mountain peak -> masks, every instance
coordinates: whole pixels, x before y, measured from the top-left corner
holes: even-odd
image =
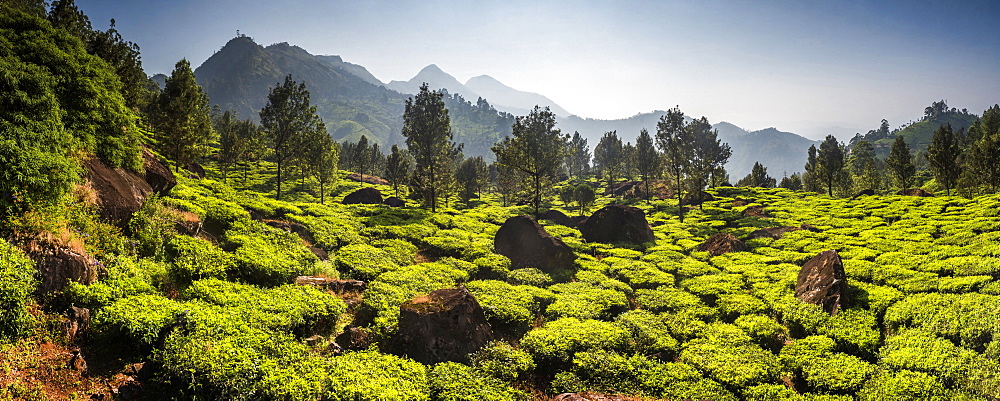
[[[498,80],[488,75],[481,75],[468,79],[465,86],[481,95],[499,110],[506,111],[515,114],[524,114],[536,105],[543,107],[549,107],[552,112],[561,117],[567,117],[572,114],[562,108],[546,97],[536,93],[522,91],[509,87]]]

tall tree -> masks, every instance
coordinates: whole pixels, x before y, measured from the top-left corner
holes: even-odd
[[[362,179],[361,183],[364,183],[363,178],[368,167],[369,167],[372,156],[372,149],[369,145],[367,137],[362,135],[354,148],[353,160],[353,164],[358,169],[357,173],[361,175]]]
[[[320,203],[324,205],[327,184],[331,183],[335,179],[339,160],[339,145],[327,133],[325,129],[312,131],[308,149],[309,161],[309,169],[320,185]]]
[[[970,144],[966,161],[969,167],[969,173],[974,176],[977,183],[989,186],[991,192],[996,192],[1000,182],[1000,143],[1000,106],[995,105],[983,112],[982,117],[975,122],[969,129],[970,136],[974,135],[974,142]]]
[[[825,140],[821,144],[816,157],[816,173],[818,178],[826,187],[829,196],[833,196],[833,188],[841,180],[844,173],[844,152],[842,146],[833,135],[828,135]]]
[[[301,153],[309,134],[319,131],[325,131],[325,126],[322,120],[317,114],[316,107],[310,104],[310,94],[304,83],[296,83],[289,73],[283,82],[270,89],[266,105],[260,110],[259,115],[277,167],[276,198],[281,199],[282,194],[281,189],[283,169]]]
[[[714,130],[705,116],[692,121],[686,126],[691,142],[691,174],[692,190],[701,191],[714,180],[710,180],[725,164],[732,155],[730,146],[718,139],[718,132]]]
[[[881,165],[880,161],[876,157],[874,148],[871,143],[865,140],[862,140],[855,143],[851,151],[849,158],[849,163],[851,172],[854,176],[854,181],[858,190],[863,190],[870,189],[876,191],[881,189],[882,178]]]
[[[555,114],[550,111],[547,106],[544,110],[537,106],[526,116],[517,117],[512,127],[512,135],[505,138],[491,148],[497,157],[497,163],[518,170],[531,182],[532,201],[537,216],[543,197],[544,185],[555,178],[564,157],[568,136],[564,136],[556,126]]]
[[[488,179],[488,166],[480,155],[475,157],[466,159],[461,162],[455,174],[455,178],[460,188],[459,192],[459,196],[464,202],[468,202],[473,198],[480,196],[482,187],[485,185]]]
[[[198,84],[187,60],[183,59],[176,63],[171,76],[167,78],[164,88],[158,99],[156,124],[158,148],[162,154],[176,162],[178,166],[187,166],[195,160],[211,153],[213,144],[219,139],[212,125],[207,96]]]
[[[934,132],[931,143],[927,148],[928,160],[930,164],[930,168],[938,184],[944,186],[948,195],[954,186],[961,172],[961,168],[958,163],[958,159],[961,154],[961,150],[958,139],[955,135],[949,122],[948,124],[941,126]]]
[[[252,120],[237,120],[235,113],[228,110],[214,120],[214,127],[219,136],[219,163],[222,169],[223,181],[227,182],[229,168],[239,162],[246,161],[251,151],[251,147],[256,145],[255,140],[259,128]]]
[[[569,143],[569,150],[566,164],[569,175],[573,177],[581,177],[590,169],[591,154],[588,145],[587,139],[583,138],[578,132],[574,132],[573,136]]]
[[[648,200],[651,196],[649,188],[649,180],[657,176],[660,171],[660,166],[661,158],[654,145],[652,138],[647,129],[643,128],[636,140],[636,167],[645,187],[645,195]]]
[[[594,160],[595,168],[599,169],[607,180],[608,189],[611,189],[618,176],[622,171],[626,157],[622,142],[617,135],[615,131],[609,131],[604,134],[594,150]]]
[[[665,166],[668,173],[675,181],[675,191],[678,202],[678,211],[680,220],[683,221],[683,214],[684,208],[680,206],[683,190],[682,182],[687,172],[690,168],[690,163],[693,144],[685,127],[683,111],[676,107],[671,109],[661,117],[657,125],[657,131],[656,138],[658,147],[665,157]]]
[[[888,157],[886,160],[886,166],[892,178],[901,190],[908,188],[912,185],[914,177],[916,171],[909,148],[902,136],[897,136],[894,141]]]
[[[452,135],[448,111],[445,107],[442,93],[429,91],[427,83],[423,83],[418,94],[406,100],[402,133],[406,140],[407,147],[415,162],[415,168],[411,182],[412,192],[420,196],[426,206],[430,206],[432,212],[436,212],[438,196],[451,174],[450,170],[456,145],[452,141]]]
[[[798,173],[794,173],[790,176],[784,176],[779,184],[779,188],[784,188],[792,190],[797,191],[802,189],[802,183],[800,175]]]
[[[580,184],[574,189],[576,200],[579,206],[579,215],[583,216],[589,206],[592,205],[596,198],[596,194],[593,188],[585,184]]]
[[[819,172],[817,156],[817,149],[815,145],[811,145],[808,151],[807,163],[804,167],[805,172],[802,177],[803,185],[806,191],[817,192],[821,191],[821,183],[819,177]]]
[[[155,94],[148,89],[150,80],[143,69],[139,48],[137,44],[125,40],[115,27],[115,19],[110,19],[110,28],[106,31],[94,30],[87,41],[88,52],[103,59],[114,68],[123,85],[122,92],[127,105],[136,109],[143,110],[152,99]]]
[[[769,176],[765,167],[756,161],[750,173],[745,177],[738,181],[737,185],[743,187],[752,187],[773,188],[776,184],[776,179]]]
[[[391,153],[386,157],[386,172],[385,177],[392,187],[394,192],[394,196],[399,197],[399,187],[407,181],[412,164],[409,156],[405,150],[401,150],[394,144],[391,149]]]

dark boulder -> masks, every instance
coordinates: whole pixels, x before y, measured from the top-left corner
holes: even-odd
[[[100,216],[119,227],[123,228],[127,226],[133,214],[139,210],[146,199],[153,193],[163,195],[170,191],[176,184],[176,179],[168,167],[161,162],[147,149],[143,154],[145,173],[141,175],[126,168],[113,168],[108,165],[98,158],[92,158],[83,164],[86,169],[85,178],[96,193],[96,201]]]
[[[467,363],[469,353],[475,352],[494,339],[492,330],[486,319],[483,309],[473,295],[465,287],[441,289],[406,302],[401,306],[398,327],[398,343],[404,353],[412,359],[428,365],[449,361]]]
[[[820,253],[805,263],[799,272],[795,289],[795,295],[800,301],[819,305],[828,313],[834,316],[846,300],[847,287],[846,282],[846,274],[841,260],[838,253],[832,249]]]
[[[645,213],[640,209],[635,207],[619,205],[608,205],[597,211],[579,224],[578,228],[583,236],[588,242],[641,244],[655,241],[655,236],[645,217]]]
[[[89,330],[91,319],[90,309],[71,306],[66,313],[66,320],[62,324],[62,330],[66,343],[72,343],[84,340]]]
[[[753,217],[763,218],[767,218],[771,217],[764,211],[764,206],[758,205],[753,205],[755,206],[750,206],[745,209],[743,213],[744,216]]]
[[[722,232],[711,236],[703,243],[699,245],[698,250],[703,252],[707,251],[712,256],[718,256],[726,253],[747,251],[747,249],[744,243],[730,233],[726,233]]]
[[[206,176],[206,172],[204,168],[200,164],[192,162],[185,167],[191,173],[188,177],[192,179],[204,179]]]
[[[381,204],[383,199],[382,194],[376,189],[372,187],[364,187],[353,192],[344,197],[342,204]]]
[[[509,218],[505,222],[495,234],[494,243],[494,249],[498,254],[508,257],[511,261],[511,269],[530,268],[537,268],[554,277],[561,277],[571,275],[574,268],[574,263],[576,256],[571,248],[560,239],[552,236],[530,216],[523,215]]]
[[[697,206],[709,201],[714,201],[715,197],[708,193],[703,191],[694,191],[690,192],[682,198],[680,205],[683,206]]]
[[[60,290],[71,281],[78,282],[82,284],[91,284],[97,280],[100,264],[84,251],[44,245],[33,244],[28,249],[27,255],[33,260],[41,278],[38,291],[42,294]]]
[[[932,193],[927,191],[920,188],[910,188],[908,189],[904,189],[897,192],[897,195],[907,196],[926,197],[932,197],[935,195]]]
[[[352,325],[348,325],[341,334],[336,337],[335,342],[343,349],[357,351],[367,349],[372,343],[371,335],[366,329]]]
[[[390,207],[404,207],[405,205],[405,201],[395,196],[393,196],[386,198],[382,203]]]
[[[571,227],[575,227],[578,221],[568,216],[562,212],[558,210],[549,210],[542,213],[537,217],[541,220],[548,220],[560,225]]]
[[[358,173],[349,173],[346,178],[353,181],[366,183],[370,184],[381,185],[389,185],[389,182],[381,178],[376,176],[366,175],[362,175]]]

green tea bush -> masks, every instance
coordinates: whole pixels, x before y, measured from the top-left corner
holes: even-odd
[[[776,350],[780,347],[787,335],[785,327],[781,325],[776,321],[768,316],[752,314],[743,315],[735,319],[734,325],[739,328],[751,337],[754,341],[768,349]]]
[[[839,311],[836,315],[829,318],[816,332],[827,335],[837,340],[841,349],[853,353],[863,353],[869,355],[875,354],[881,339],[877,326],[877,320],[875,315],[872,311],[858,308],[850,308]]]
[[[378,278],[369,283],[364,295],[364,301],[362,305],[374,314],[374,325],[377,330],[386,335],[398,323],[399,308],[403,303],[421,294],[425,294],[435,290],[455,286],[458,281],[468,281],[469,273],[446,263],[434,262],[407,266],[381,274]]]
[[[627,309],[628,301],[624,293],[613,290],[601,289],[590,284],[581,282],[553,284],[547,288],[555,294],[555,301],[547,307],[545,314],[554,318],[565,317],[574,317],[580,319],[590,319],[607,318],[622,312]]]
[[[925,373],[902,370],[897,372],[882,371],[866,383],[862,389],[857,393],[857,400],[862,401],[890,400],[911,401],[945,401],[951,398],[940,381]]]
[[[576,273],[574,277],[577,281],[590,284],[596,287],[605,289],[618,291],[627,294],[632,294],[633,292],[632,288],[628,285],[618,280],[613,279],[600,272],[591,270],[581,270]]]
[[[371,244],[387,253],[390,258],[398,265],[402,266],[409,265],[414,263],[414,258],[418,250],[416,246],[409,242],[398,239],[383,239],[372,241]]]
[[[473,260],[477,267],[478,276],[487,279],[494,279],[503,280],[507,278],[510,272],[511,260],[505,256],[497,254],[490,254]]]
[[[290,220],[304,225],[316,241],[316,245],[329,252],[333,251],[347,245],[365,243],[365,239],[359,233],[362,225],[349,216],[341,213],[319,216],[309,216],[295,215],[290,217]]]
[[[76,282],[69,282],[63,291],[63,295],[68,303],[94,310],[99,309],[111,304],[120,299],[136,295],[158,293],[157,288],[164,281],[167,274],[167,268],[162,264],[147,258],[139,259],[127,256],[114,256],[105,260],[106,275],[98,281],[90,285],[86,285]]]
[[[205,278],[225,278],[229,272],[234,272],[236,265],[236,258],[208,241],[188,236],[176,235],[168,242],[168,252],[171,261],[170,268],[171,275],[180,283],[187,283],[193,280]]]
[[[837,343],[829,337],[820,335],[816,335],[800,339],[796,339],[790,344],[783,347],[779,354],[779,359],[786,368],[799,373],[806,366],[818,360],[832,356]]]
[[[190,309],[189,305],[169,299],[161,295],[151,294],[141,294],[120,299],[100,310],[94,315],[93,322],[98,331],[113,337],[119,337],[127,344],[136,344],[146,347],[152,346],[161,335],[161,331],[169,325],[177,321],[184,311]]]
[[[473,367],[482,372],[503,381],[513,381],[525,377],[526,374],[534,369],[536,365],[530,354],[522,350],[515,348],[506,342],[494,341],[489,343],[478,351],[469,356]]]
[[[599,349],[612,350],[624,350],[628,343],[630,333],[626,329],[612,323],[594,320],[583,320],[567,317],[546,323],[543,327],[528,332],[520,341],[520,345],[527,351],[535,356],[536,361],[549,363],[556,362],[569,362],[577,352]]]
[[[28,334],[33,320],[27,309],[28,305],[31,301],[31,295],[37,283],[33,263],[18,249],[5,240],[0,239],[0,342],[10,341]]]
[[[447,401],[501,401],[524,400],[529,399],[528,394],[515,389],[495,378],[481,373],[469,366],[453,362],[446,362],[434,366],[429,373],[428,378],[432,397],[436,400]]]
[[[936,336],[932,333],[921,329],[909,329],[887,339],[886,344],[880,351],[881,360],[887,366],[897,369],[905,369],[933,373],[945,379],[950,383],[957,383],[963,388],[989,399],[1000,398],[1000,362],[983,356],[973,351],[954,345],[951,341]]]
[[[347,310],[346,304],[338,297],[309,286],[285,285],[268,289],[264,289],[251,285],[235,283],[214,279],[206,279],[193,282],[183,293],[183,299],[196,300],[237,310],[242,320],[254,326],[275,330],[302,332],[309,332],[308,328],[323,323],[331,327],[336,321],[339,315]]]
[[[619,315],[614,322],[626,328],[631,332],[635,351],[647,354],[655,354],[670,355],[676,353],[679,348],[679,343],[672,335],[666,322],[664,316],[644,310],[632,310]]]
[[[232,248],[237,261],[236,277],[248,283],[262,285],[278,285],[290,282],[293,278],[311,270],[319,259],[303,245],[297,234],[286,232],[257,221],[239,220],[225,234],[226,243]]]
[[[751,385],[770,382],[777,380],[780,369],[780,363],[775,355],[759,346],[752,343],[750,337],[745,334],[740,335],[727,331],[709,333],[707,337],[694,339],[686,343],[681,354],[681,361],[688,363],[706,372],[713,378],[725,384],[740,387],[746,387]],[[737,331],[742,332],[734,327]]]
[[[641,373],[653,366],[655,362],[641,355],[626,356],[616,352],[598,349],[598,350],[578,352],[573,357],[573,372],[589,391],[634,394],[641,392],[640,383]]]
[[[751,315],[765,312],[767,308],[766,304],[758,298],[745,293],[743,294],[723,294],[718,296],[717,305],[722,316],[728,319],[734,319],[739,316],[746,315]]]
[[[398,269],[399,267],[394,258],[387,252],[374,246],[367,244],[353,244],[342,247],[338,250],[334,257],[335,263],[338,270],[345,272],[347,276],[360,280],[369,281],[387,271]]]
[[[640,289],[635,292],[636,297],[636,301],[640,307],[657,312],[671,311],[690,310],[701,316],[713,316],[716,314],[715,310],[704,304],[699,297],[683,290],[671,287],[662,286],[655,289]]]
[[[506,279],[513,284],[519,284],[535,286],[543,286],[553,282],[552,277],[536,268],[524,268],[520,269],[511,270]]]
[[[991,339],[1000,338],[1000,323],[995,316],[1000,307],[1000,297],[976,293],[954,294],[926,293],[910,295],[888,308],[885,314],[885,323],[888,328],[911,327],[923,328],[974,350],[981,350]]]
[[[689,400],[735,401],[739,399],[719,383],[713,380],[704,378],[698,370],[689,364],[677,362],[658,363],[640,372],[641,386],[645,395],[670,400]]]
[[[483,309],[488,321],[494,329],[516,334],[526,332],[538,311],[539,306],[535,301],[533,296],[526,290],[502,281],[492,280],[483,280],[481,281],[473,281],[466,283],[466,287],[476,298]]]
[[[875,365],[864,361],[857,357],[841,353],[837,353],[827,357],[819,358],[811,363],[806,364],[802,369],[802,375],[809,385],[821,391],[826,391],[848,393],[854,392],[863,385],[876,369]]]

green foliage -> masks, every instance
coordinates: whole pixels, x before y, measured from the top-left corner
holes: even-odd
[[[301,154],[302,149],[310,145],[309,138],[314,138],[316,133],[326,134],[326,129],[322,120],[316,113],[316,106],[310,105],[310,94],[304,83],[295,83],[290,74],[286,76],[283,84],[278,84],[269,91],[267,103],[259,112],[261,123],[265,133],[265,138],[272,151],[273,158],[277,165],[276,190],[276,197],[279,201],[282,197],[281,186],[283,169],[293,160]]]
[[[876,370],[876,366],[851,355],[841,353],[837,353],[827,357],[818,359],[805,365],[802,370],[803,377],[809,385],[822,391],[843,392],[853,392],[860,388]]]
[[[33,320],[27,309],[28,304],[31,300],[31,294],[36,285],[34,265],[23,253],[5,240],[0,239],[0,342],[10,341],[28,334]]]
[[[529,184],[532,202],[536,216],[547,192],[548,186],[555,177],[566,153],[566,145],[569,138],[556,128],[556,116],[546,106],[544,110],[537,106],[527,116],[517,117],[512,127],[512,134],[496,143],[492,148],[498,163],[506,168],[516,170],[525,176]]]
[[[622,350],[627,345],[629,334],[627,330],[612,323],[593,320],[582,320],[570,317],[566,317],[548,323],[541,328],[530,331],[520,340],[521,346],[536,357],[541,362],[569,362],[575,353],[585,351],[598,349],[613,350]]]
[[[97,282],[87,285],[76,282],[70,282],[63,290],[65,298],[69,303],[95,310],[108,306],[120,299],[143,294],[156,294],[158,286],[165,280],[168,273],[165,265],[149,259],[138,259],[126,256],[117,256],[105,260],[106,275]]]
[[[776,380],[780,369],[778,358],[773,354],[751,343],[751,338],[741,330],[735,327],[711,326],[703,333],[703,337],[692,340],[686,343],[681,354],[681,360],[707,372],[710,376],[723,383],[739,387],[746,387],[750,385],[769,382]]]
[[[489,343],[478,351],[470,355],[472,366],[483,373],[504,381],[513,381],[523,377],[535,368],[535,363],[530,354],[522,350],[515,348],[506,342],[494,341]]]
[[[522,288],[498,280],[484,280],[467,282],[466,286],[483,308],[484,312],[492,327],[496,330],[505,331],[513,333],[522,333],[526,331],[533,320],[539,308],[531,293]]]
[[[485,375],[466,365],[453,362],[446,362],[434,366],[428,375],[428,380],[430,385],[432,397],[437,400],[446,401],[477,401],[482,400],[495,401],[524,400],[528,399],[528,395],[505,384],[501,381],[493,377]]]
[[[370,280],[385,272],[397,269],[399,266],[387,252],[368,244],[353,244],[342,247],[338,250],[335,257],[337,267],[353,278],[366,281]]]
[[[238,220],[225,234],[226,243],[234,249],[233,253],[237,261],[236,276],[248,283],[263,285],[277,285],[289,282],[295,277],[307,273],[315,264],[318,258],[303,246],[300,238],[295,234],[271,227],[263,223],[250,220]]]
[[[445,107],[442,92],[431,92],[425,82],[416,96],[406,100],[405,110],[403,117],[402,136],[406,138],[407,151],[413,156],[415,166],[411,182],[411,192],[421,198],[425,206],[430,206],[432,213],[437,211],[438,198],[452,175],[451,163],[461,148],[454,143],[448,111]]]
[[[171,272],[176,279],[184,283],[204,278],[226,278],[228,273],[234,271],[236,264],[236,258],[208,241],[188,236],[176,235],[170,241],[168,245],[172,263]]]
[[[382,274],[369,284],[365,292],[363,306],[374,313],[374,327],[385,334],[397,324],[399,313],[399,308],[403,303],[412,299],[418,295],[444,288],[453,287],[458,281],[467,281],[469,276],[468,271],[449,264],[443,261],[406,266]]]
[[[923,373],[906,370],[895,372],[880,372],[858,392],[857,398],[862,401],[888,400],[888,399],[905,401],[914,400],[942,401],[950,399],[943,385],[933,377]]]
[[[615,319],[616,323],[630,330],[636,351],[646,354],[675,354],[679,347],[678,341],[672,336],[663,316],[644,310],[631,310],[620,315]]]
[[[177,62],[173,71],[167,79],[163,90],[157,100],[155,121],[157,130],[156,142],[160,152],[181,166],[185,167],[199,158],[206,156],[212,152],[212,146],[218,142],[218,136],[211,122],[208,97],[197,83],[189,61],[182,59]]]
[[[553,284],[549,288],[555,295],[555,301],[547,307],[546,314],[554,318],[565,317],[572,317],[580,319],[589,319],[608,318],[627,309],[628,303],[625,294],[615,290],[603,289],[581,282]]]
[[[521,269],[517,269],[510,271],[507,277],[508,281],[514,284],[520,284],[536,286],[542,286],[553,282],[552,277],[536,268],[523,268]]]

